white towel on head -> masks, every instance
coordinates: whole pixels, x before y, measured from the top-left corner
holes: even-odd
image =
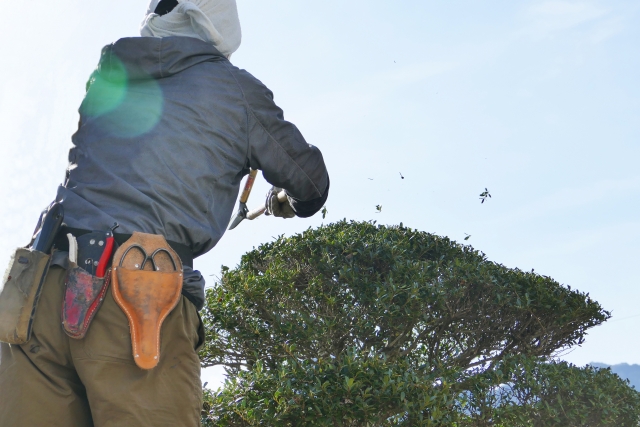
[[[235,0],[177,0],[179,4],[170,12],[162,16],[154,13],[160,0],[152,0],[141,27],[141,36],[158,37],[179,36],[194,37],[213,44],[222,54],[228,57],[237,50],[241,42],[241,29]]]
[[[155,13],[154,12],[161,0],[152,0],[148,8],[147,12],[145,16]]]

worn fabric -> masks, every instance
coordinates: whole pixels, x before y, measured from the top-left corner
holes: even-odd
[[[163,15],[156,13],[156,8],[160,0],[153,0],[150,5],[141,27],[141,35],[147,37],[163,37],[176,36],[193,37],[214,45],[224,56],[228,57],[239,48],[241,41],[241,27],[235,0],[178,0],[178,5],[169,12]]]
[[[65,208],[65,223],[70,227],[88,230],[106,230],[117,221],[120,233],[142,232],[163,235],[166,239],[187,245],[197,257],[214,247],[226,230],[234,210],[242,178],[253,168],[262,170],[267,181],[286,190],[297,216],[310,216],[319,210],[327,196],[329,180],[322,154],[317,148],[307,143],[296,126],[285,120],[282,110],[275,104],[272,92],[251,74],[234,66],[211,44],[189,37],[142,38],[124,38],[104,48],[99,64],[88,85],[88,91],[80,109],[80,126],[73,138],[66,181],[58,190],[57,199]]]
[[[45,275],[50,265],[50,256],[41,252],[24,248],[18,248],[12,257],[0,287],[0,341],[17,344],[25,343],[31,335],[33,323],[34,309],[37,305],[43,284]]]
[[[143,371],[134,364],[128,323],[125,316],[113,299],[110,290],[83,341],[71,339],[64,333],[60,322],[66,270],[54,265],[48,274],[38,309],[31,340],[22,346],[0,344],[0,427],[42,426],[61,427],[77,426],[88,427],[172,427],[176,426],[199,427],[202,396],[200,377],[200,365],[196,349],[201,341],[203,330],[195,307],[184,298],[166,319],[161,335],[161,359],[158,367],[150,371]]]

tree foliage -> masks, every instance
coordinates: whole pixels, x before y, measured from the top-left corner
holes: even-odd
[[[475,388],[470,408],[472,422],[467,426],[490,425],[545,427],[577,427],[638,426],[640,419],[640,394],[630,387],[628,380],[623,380],[608,369],[599,369],[589,366],[581,368],[562,362],[545,363],[539,360],[521,357],[512,360],[509,366],[485,384]],[[487,387],[493,383],[500,382],[501,387]]]
[[[506,267],[487,260],[484,254],[445,238],[407,228],[344,221],[263,245],[245,255],[237,268],[225,271],[219,284],[208,292],[204,318],[208,337],[201,355],[204,366],[225,365],[230,378],[221,393],[209,396],[208,424],[223,426],[272,425],[276,426],[473,425],[547,425],[543,424],[513,424],[535,419],[535,413],[544,417],[561,406],[549,396],[563,396],[562,404],[576,396],[564,396],[565,388],[553,395],[553,381],[545,389],[543,380],[562,370],[586,382],[597,380],[600,371],[582,371],[570,366],[544,362],[546,357],[584,341],[586,330],[607,320],[610,314],[586,295],[560,285],[551,278]],[[618,380],[611,380],[625,391],[625,410],[637,410],[637,401],[628,400],[636,393]],[[576,403],[580,411],[586,406]]]

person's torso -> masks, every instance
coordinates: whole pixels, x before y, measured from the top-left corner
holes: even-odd
[[[233,210],[241,180],[246,171],[248,143],[247,138],[247,113],[242,91],[235,80],[231,66],[226,59],[207,52],[201,41],[187,38],[158,39],[140,38],[117,41],[107,59],[103,53],[100,72],[96,73],[80,110],[82,123],[73,138],[74,146],[70,153],[70,168],[66,185],[59,188],[58,197],[65,209],[65,222],[71,227],[91,230],[108,229],[116,222],[120,225],[119,233],[143,232],[161,234],[169,240],[189,245],[197,256],[212,248],[224,233]],[[135,60],[136,50],[150,58],[157,54],[160,67]],[[170,56],[191,55],[182,62]],[[185,42],[192,49],[186,53],[182,49]],[[147,71],[152,78],[143,78]],[[167,48],[168,41],[175,45]]]

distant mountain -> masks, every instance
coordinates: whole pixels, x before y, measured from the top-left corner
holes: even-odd
[[[636,390],[640,391],[640,365],[619,364],[617,365],[608,365],[600,363],[591,363],[590,365],[595,367],[602,368],[611,368],[612,371],[624,379],[629,379],[631,385],[635,387]]]

